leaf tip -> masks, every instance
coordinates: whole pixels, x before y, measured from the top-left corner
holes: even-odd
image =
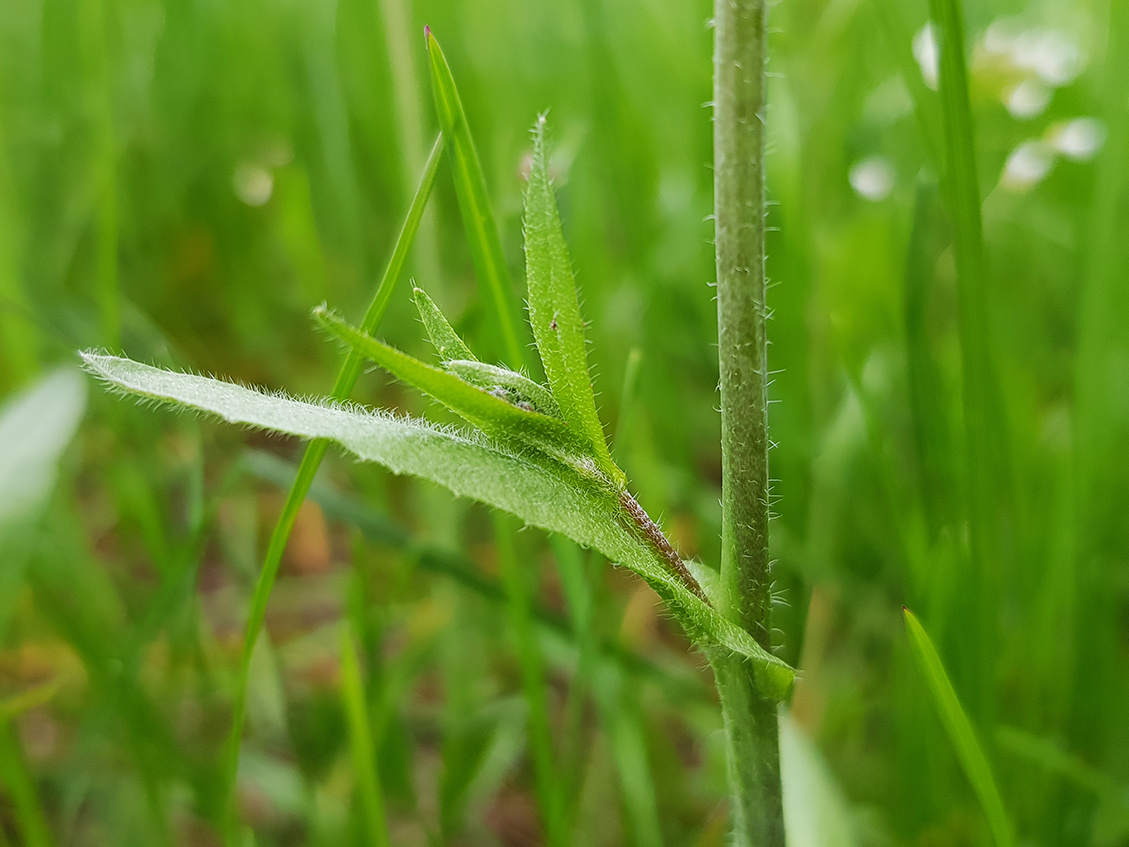
[[[424,28],[425,46],[430,49],[432,41],[434,41],[434,36],[430,27],[430,26],[425,24]]]

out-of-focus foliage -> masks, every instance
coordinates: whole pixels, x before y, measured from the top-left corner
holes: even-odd
[[[1129,5],[1109,0],[966,0],[964,10],[985,251],[982,303],[994,414],[967,422],[962,402],[961,314],[945,188],[937,184],[945,148],[935,86],[937,49],[924,0],[791,0],[771,10],[770,221],[772,424],[780,656],[801,668],[786,747],[856,844],[983,844],[990,830],[908,651],[899,611],[909,605],[927,629],[993,769],[1019,844],[1119,846],[1129,840],[1129,524],[1122,515],[1129,498],[1129,254]],[[194,3],[183,0],[24,0],[0,4],[0,393],[13,398],[85,347],[105,347],[151,362],[312,395],[328,393],[342,351],[310,327],[309,308],[323,300],[357,321],[385,264],[436,130],[422,25],[440,35],[471,124],[513,279],[522,279],[521,199],[534,117],[550,107],[558,202],[580,290],[601,419],[633,489],[687,558],[717,563],[720,465],[711,231],[709,4],[596,0],[556,3],[361,0],[315,3]],[[710,679],[643,584],[531,531],[498,550],[486,514],[439,491],[333,457],[296,525],[253,664],[239,807],[260,845],[365,843],[378,788],[392,844],[535,844],[540,831],[518,651],[502,600],[525,590],[546,675],[559,811],[576,844],[724,844],[724,761]],[[0,844],[216,844],[222,802],[216,781],[248,600],[286,478],[259,450],[297,459],[301,445],[139,408],[97,392],[36,519],[0,552],[9,618],[0,654],[0,725]],[[408,267],[474,350],[488,329],[450,175],[443,171]],[[354,399],[448,421],[443,412],[381,375],[365,377]],[[427,344],[404,284],[380,329],[385,341],[418,356]],[[357,692],[342,696],[340,620],[354,635],[372,738],[356,741]],[[987,513],[970,514],[970,478],[991,476]],[[995,445],[983,468],[967,463],[970,441]],[[375,780],[353,758],[370,743],[378,751]],[[976,553],[971,524],[985,532],[991,556]]]

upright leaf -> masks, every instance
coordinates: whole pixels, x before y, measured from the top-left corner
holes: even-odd
[[[485,179],[457,89],[448,62],[429,27],[425,31],[436,109],[441,127],[450,144],[450,160],[455,187],[479,284],[484,287],[490,306],[488,310],[500,341],[501,354],[512,367],[521,364],[524,358],[523,333],[514,300],[514,293],[499,235],[487,193]]]
[[[1015,842],[1012,829],[988,761],[976,737],[971,724],[961,705],[933,644],[918,620],[908,609],[903,609],[906,628],[915,661],[926,681],[933,699],[934,705],[954,747],[959,761],[979,800],[987,818],[997,847],[1012,847]]]
[[[525,203],[525,238],[530,322],[551,389],[568,424],[589,443],[602,466],[614,467],[597,413],[587,362],[584,327],[578,304],[575,281],[548,173],[544,134],[545,118],[541,115],[533,131],[534,150]]]
[[[477,360],[469,348],[455,331],[440,310],[423,289],[416,287],[413,290],[413,298],[422,322],[440,360],[444,362],[450,359],[467,360]]]

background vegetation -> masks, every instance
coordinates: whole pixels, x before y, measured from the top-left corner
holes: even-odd
[[[223,802],[217,777],[252,580],[302,445],[142,408],[92,389],[73,372],[76,348],[121,348],[135,358],[313,395],[328,391],[341,351],[310,327],[309,307],[323,300],[357,320],[382,269],[436,130],[421,35],[424,22],[438,32],[460,85],[516,279],[521,279],[521,178],[535,114],[551,106],[559,200],[584,303],[603,419],[640,500],[688,557],[718,562],[720,461],[711,229],[709,5],[639,0],[537,4],[481,0],[202,3],[183,0],[19,0],[0,7],[0,390],[9,396],[0,424],[0,833],[10,844],[216,844]],[[986,261],[975,310],[959,297],[951,221],[935,187],[942,132],[924,2],[790,0],[772,11],[769,169],[772,342],[776,584],[780,655],[802,669],[783,743],[827,784],[786,798],[795,843],[815,816],[830,815],[842,844],[985,844],[991,835],[908,651],[899,607],[912,607],[932,636],[991,760],[1020,843],[1129,845],[1129,398],[1126,175],[1129,162],[1129,14],[1118,0],[970,0],[965,7]],[[299,520],[268,612],[268,639],[255,659],[238,799],[258,845],[368,843],[373,785],[349,726],[363,700],[392,844],[539,844],[539,794],[554,793],[575,844],[724,844],[724,761],[712,678],[641,582],[533,531],[498,552],[486,510],[334,455]],[[453,190],[443,171],[409,269],[471,341],[486,330]],[[552,750],[528,752],[527,631],[504,597],[535,596],[534,651],[545,661]],[[438,414],[412,391],[373,373],[354,395],[364,404]],[[380,332],[390,343],[421,353],[425,344],[404,284]],[[341,619],[359,631],[362,690],[341,661]],[[552,787],[536,781],[532,761],[548,754],[560,776]],[[983,415],[966,413],[969,381],[984,388]],[[529,584],[504,584],[512,554]]]

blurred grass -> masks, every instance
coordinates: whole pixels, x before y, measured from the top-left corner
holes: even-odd
[[[1129,841],[1123,789],[1129,782],[1129,522],[1129,359],[1126,210],[1126,5],[1108,0],[966,0],[962,8],[984,255],[977,315],[992,328],[973,366],[963,354],[955,226],[943,192],[941,103],[914,58],[928,3],[795,1],[772,9],[769,176],[772,337],[776,586],[782,654],[805,669],[791,709],[796,730],[816,741],[852,810],[858,844],[984,844],[991,834],[912,665],[897,612],[903,603],[919,611],[982,742],[1021,844],[1121,846]],[[676,3],[342,0],[338,4],[197,4],[176,0],[35,0],[0,5],[0,391],[11,397],[82,347],[119,344],[133,356],[300,392],[322,393],[339,358],[306,318],[318,301],[359,315],[387,261],[435,130],[422,25],[439,32],[474,136],[508,274],[521,279],[521,175],[531,121],[550,107],[559,204],[582,295],[600,411],[634,487],[686,555],[717,563],[719,460],[710,234],[709,7]],[[251,589],[288,481],[248,472],[247,448],[298,459],[300,445],[152,412],[93,391],[84,425],[57,465],[55,491],[0,539],[9,620],[0,649],[0,701],[60,679],[56,695],[6,719],[0,843],[215,845],[224,808],[218,778]],[[260,845],[367,843],[360,786],[379,784],[392,844],[530,844],[542,839],[522,661],[500,602],[503,578],[489,515],[428,488],[329,457],[314,490],[338,493],[301,510],[266,616],[269,670],[254,675],[238,810]],[[541,662],[546,723],[567,841],[595,844],[723,844],[724,773],[716,712],[701,667],[643,585],[535,534],[517,533],[515,571],[528,580],[527,660]],[[453,183],[442,173],[406,272],[416,276],[470,342],[489,350],[490,309],[479,295]],[[340,620],[348,615],[369,717],[375,780],[356,767],[341,686]],[[404,288],[381,324],[389,342],[422,355],[426,344]],[[363,376],[356,396],[375,405],[433,414],[428,405],[388,379]],[[1063,128],[1079,117],[1097,118],[1106,138],[1095,156],[1061,145]],[[1046,174],[1025,183],[1003,175],[1025,141],[1052,157]],[[1016,85],[1033,80],[1051,95],[1041,111],[1019,118],[1005,106]],[[985,501],[984,548],[999,553],[975,558],[967,503]],[[1000,468],[963,460],[975,443],[1008,445]],[[973,421],[961,387],[995,373]],[[999,478],[974,499],[980,470]],[[0,468],[17,447],[0,443]]]

